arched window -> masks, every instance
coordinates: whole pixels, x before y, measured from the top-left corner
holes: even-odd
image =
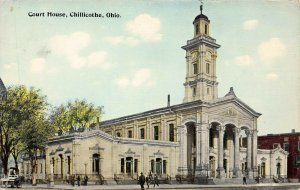
[[[158,126],[154,126],[154,140],[159,140],[159,127]]]
[[[199,33],[199,25],[197,23],[195,27],[196,35],[200,34]]]
[[[205,24],[205,34],[208,34],[208,26],[209,25]]]
[[[197,63],[196,63],[194,64],[193,65],[193,73],[196,74],[198,73],[197,69],[198,71]]]
[[[206,73],[209,74],[210,72],[210,64],[208,63],[206,63]]]
[[[92,158],[93,158],[92,168],[92,172],[95,173],[99,174],[100,172],[100,155],[98,154],[93,154]]]

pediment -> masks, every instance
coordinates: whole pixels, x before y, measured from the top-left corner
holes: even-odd
[[[252,119],[252,115],[244,111],[235,105],[231,103],[231,104],[224,105],[220,106],[216,106],[211,108],[210,109],[208,112],[209,115],[216,115],[218,116],[231,118],[238,119],[243,119],[241,120],[248,119]]]

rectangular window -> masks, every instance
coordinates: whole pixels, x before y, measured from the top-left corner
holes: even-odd
[[[158,126],[154,126],[154,140],[159,140],[159,130]]]
[[[208,34],[208,28],[206,23],[205,26],[205,34]]]
[[[145,130],[146,129],[142,128],[140,130],[140,139],[144,139],[145,137]]]
[[[40,167],[40,172],[42,175],[43,169],[43,164],[41,162]]]
[[[124,158],[121,158],[121,173],[124,173]]]
[[[197,66],[197,64],[193,64],[194,75],[195,74],[199,73],[198,72],[197,69],[198,71]]]
[[[283,149],[286,151],[289,151],[289,143],[284,143],[283,145]]]
[[[155,161],[153,160],[151,160],[151,172],[154,173],[154,167]]]
[[[134,173],[137,173],[138,171],[138,159],[134,159]]]
[[[128,138],[132,138],[132,130],[129,130],[128,133]]]
[[[300,165],[300,155],[297,155],[295,158],[295,165]]]
[[[174,142],[174,124],[169,124],[169,141]]]
[[[281,145],[278,143],[274,143],[273,145],[273,149],[275,149]]]
[[[166,174],[167,166],[167,161],[165,160],[163,160],[163,174]]]

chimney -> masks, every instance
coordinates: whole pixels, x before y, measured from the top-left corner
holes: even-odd
[[[295,133],[295,129],[292,129],[292,133]]]
[[[100,128],[100,121],[98,120],[100,120],[98,116],[97,118],[95,128],[97,130],[101,129]]]
[[[167,107],[170,107],[170,94],[168,94],[167,102],[168,100],[167,104]]]

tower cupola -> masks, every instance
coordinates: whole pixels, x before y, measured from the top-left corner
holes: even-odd
[[[196,16],[193,22],[194,26],[194,37],[197,37],[201,35],[205,35],[209,36],[209,27],[210,21],[207,16],[202,13],[203,9],[203,5],[201,5],[200,8],[200,14]]]

